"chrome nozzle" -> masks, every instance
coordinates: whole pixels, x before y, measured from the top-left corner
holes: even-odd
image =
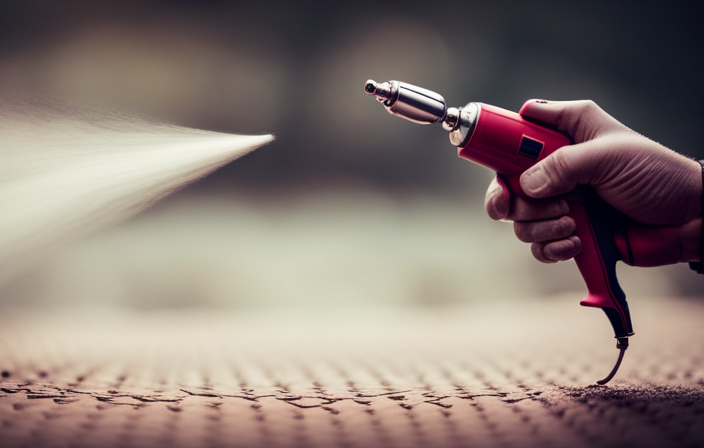
[[[473,132],[480,113],[480,108],[477,103],[470,103],[462,108],[447,108],[444,98],[435,92],[409,84],[397,81],[390,81],[382,83],[378,83],[373,80],[368,80],[364,85],[365,94],[376,98],[386,109],[390,113],[419,124],[432,124],[441,121],[444,129],[450,132],[450,140],[452,144],[459,147],[467,144]]]
[[[419,124],[431,124],[442,120],[445,116],[447,108],[443,97],[435,92],[413,85],[396,81],[391,81],[379,83],[369,79],[364,86],[365,94],[376,97],[378,101],[382,103],[388,112]]]

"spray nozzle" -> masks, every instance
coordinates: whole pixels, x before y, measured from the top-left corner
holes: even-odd
[[[372,80],[368,80],[365,84],[364,89],[366,94],[370,95],[374,95],[376,91],[378,85],[379,84]]]
[[[442,120],[446,114],[446,103],[442,96],[429,90],[409,84],[397,81],[391,81],[379,83],[369,79],[364,86],[365,94],[376,97],[390,113],[419,124],[431,124]]]

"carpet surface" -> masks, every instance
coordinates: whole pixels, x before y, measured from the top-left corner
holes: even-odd
[[[546,300],[437,310],[422,309],[286,310],[248,312],[187,310],[134,314],[122,312],[3,312],[0,322],[0,446],[5,447],[427,447],[534,447],[557,446],[588,447],[704,447],[704,302],[670,298],[631,300],[636,332],[620,372],[608,386],[593,385],[608,373],[618,355],[606,317],[599,310],[579,309],[577,294]]]

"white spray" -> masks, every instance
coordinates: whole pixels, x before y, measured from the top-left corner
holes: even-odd
[[[156,123],[130,116],[73,106],[54,100],[36,99],[30,100],[0,100],[0,285],[63,241],[125,219],[148,207],[161,198],[247,153],[274,140],[272,135],[246,136],[209,132]]]

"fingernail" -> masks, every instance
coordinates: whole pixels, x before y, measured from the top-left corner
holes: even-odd
[[[522,175],[520,180],[521,186],[526,193],[536,194],[547,187],[548,178],[544,170],[541,166],[537,166],[528,170]]]

